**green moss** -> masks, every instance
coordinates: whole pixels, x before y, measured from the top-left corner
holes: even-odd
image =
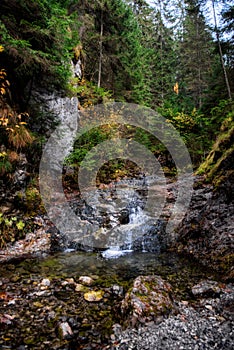
[[[33,216],[39,214],[45,213],[45,210],[42,201],[40,193],[38,188],[33,186],[30,186],[26,189],[25,194],[25,198],[27,213],[29,216]]]
[[[105,319],[104,326],[103,324],[106,333],[109,334],[110,331],[112,331],[112,327],[114,322],[113,321],[111,317],[109,317]]]
[[[231,159],[233,158],[234,150],[234,143],[233,145],[234,137],[234,123],[229,116],[224,122],[221,128],[221,132],[213,146],[211,151],[204,162],[202,163],[196,173],[200,175],[205,173],[206,178],[206,182],[211,182],[217,187],[229,176],[234,172]],[[225,165],[228,159],[230,159],[230,166]]]
[[[24,343],[28,345],[34,345],[35,343],[35,338],[33,337],[29,337],[25,339],[24,338]]]

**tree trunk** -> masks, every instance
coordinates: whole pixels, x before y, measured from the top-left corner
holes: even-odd
[[[215,29],[216,36],[219,50],[219,54],[222,67],[224,75],[226,85],[229,99],[232,100],[231,91],[229,82],[226,70],[225,64],[223,59],[223,55],[220,40],[219,33],[217,23],[215,7],[215,0],[212,0],[213,15],[214,19]]]
[[[99,47],[99,60],[98,77],[98,88],[100,88],[101,84],[102,65],[103,48],[103,11],[101,11],[101,23],[100,30]]]

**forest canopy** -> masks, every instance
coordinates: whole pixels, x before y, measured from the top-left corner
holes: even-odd
[[[77,96],[83,108],[111,99],[116,101],[131,102],[147,106],[158,111],[178,129],[190,152],[194,165],[198,166],[208,153],[219,131],[222,122],[232,114],[232,104],[234,73],[233,46],[233,4],[228,1],[213,0],[208,3],[201,0],[156,0],[150,3],[143,0],[97,0],[92,2],[84,0],[2,0],[0,6],[0,44],[2,48],[0,55],[1,68],[1,111],[7,106],[18,115],[28,112],[28,103],[31,91],[39,86],[52,90],[58,90],[69,95]],[[81,76],[72,78],[71,61],[76,64],[78,60],[81,66]],[[33,125],[33,115],[29,124]],[[142,136],[146,141],[147,135]]]

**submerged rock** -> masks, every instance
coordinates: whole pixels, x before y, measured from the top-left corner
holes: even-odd
[[[91,277],[87,276],[80,276],[79,281],[80,283],[85,285],[90,286],[94,283],[94,281]]]
[[[76,292],[88,292],[88,287],[87,287],[82,284],[76,284],[75,289]]]
[[[61,322],[59,325],[59,334],[62,338],[66,339],[70,338],[73,334],[72,330],[69,324],[67,323],[69,322]]]
[[[101,300],[102,300],[104,293],[104,291],[100,290],[98,291],[91,291],[84,294],[84,298],[86,301],[93,302],[97,302]]]
[[[48,278],[44,278],[41,282],[41,285],[44,286],[50,286],[50,282],[51,283],[49,279]]]

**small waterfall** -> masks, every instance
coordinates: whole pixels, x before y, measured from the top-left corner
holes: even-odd
[[[139,236],[142,236],[142,232],[145,233],[151,228],[151,226],[147,224],[147,220],[149,220],[149,219],[140,206],[135,206],[137,207],[131,207],[129,211],[129,223],[125,225],[124,226],[123,230],[127,231],[126,236],[124,247],[113,246],[101,253],[104,258],[117,258],[128,253],[130,253],[134,251],[134,237],[136,237],[136,232],[140,232]],[[147,252],[145,239],[143,236],[142,238],[142,247],[141,252]]]
[[[91,249],[99,252],[105,258],[109,259],[114,258],[118,258],[123,255],[134,251],[141,252],[158,252],[160,245],[158,239],[158,232],[161,232],[162,226],[155,220],[154,216],[145,209],[145,201],[146,191],[142,191],[142,182],[133,180],[125,180],[116,184],[117,190],[117,194],[114,200],[109,188],[101,189],[87,192],[87,198],[78,200],[76,198],[70,201],[71,208],[80,219],[84,227],[79,228],[85,238],[83,245],[76,241],[75,239],[68,244],[68,248],[73,248],[77,250],[83,250],[87,251]]]
[[[144,223],[147,217],[144,212],[140,206],[136,206],[138,207],[134,207],[130,208],[129,219],[129,224],[140,224]]]
[[[145,219],[145,215],[143,211],[140,206],[138,206],[130,209],[129,218],[129,224],[128,222],[129,229],[129,233],[128,231],[126,242],[127,248],[126,250],[131,252],[132,251],[133,241],[133,234],[134,226],[137,225],[144,223]]]

